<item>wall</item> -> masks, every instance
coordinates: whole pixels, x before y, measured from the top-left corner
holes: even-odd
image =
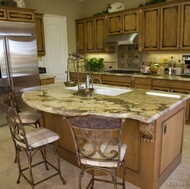
[[[25,0],[27,9],[28,8],[35,9],[36,11],[37,12],[46,14],[50,14],[66,16],[67,20],[67,24],[68,44],[68,48],[69,52],[73,52],[74,51],[76,47],[75,28],[75,22],[74,20],[81,17],[82,15],[82,5],[83,3],[76,0]]]

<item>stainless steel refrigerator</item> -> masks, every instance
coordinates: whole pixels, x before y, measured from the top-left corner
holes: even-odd
[[[35,23],[14,22],[4,21],[0,21],[0,85],[11,85],[14,90],[15,90],[18,102],[21,109],[26,107],[21,98],[22,93],[20,89],[24,88],[41,85],[40,84],[39,71],[37,55],[37,49],[35,33]],[[3,119],[2,113],[0,110],[0,126],[5,124],[5,121]]]

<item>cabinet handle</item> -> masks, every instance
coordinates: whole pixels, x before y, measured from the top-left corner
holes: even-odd
[[[163,135],[165,135],[167,131],[167,123],[164,123],[163,126]]]

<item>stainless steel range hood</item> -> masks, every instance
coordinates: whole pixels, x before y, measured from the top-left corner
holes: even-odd
[[[116,35],[109,36],[106,38],[104,42],[105,42],[105,45],[117,46],[118,45],[134,45],[138,44],[138,33],[132,33],[128,34]]]

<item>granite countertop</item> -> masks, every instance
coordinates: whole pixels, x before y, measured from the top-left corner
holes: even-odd
[[[57,76],[45,74],[40,74],[40,80],[47,79],[55,78]]]
[[[68,89],[66,89],[64,83],[56,83],[54,84],[34,87],[23,90],[24,92],[22,96],[25,103],[32,107],[40,110],[46,112],[68,116],[85,115],[89,114],[106,116],[110,117],[127,118],[138,120],[145,123],[149,123],[160,117],[162,115],[183,102],[189,98],[190,96],[185,94],[172,93],[153,91],[152,92],[168,94],[179,95],[179,98],[163,97],[149,95],[145,93],[151,90],[137,89],[132,89],[132,91],[121,95],[116,96],[112,96],[100,95],[96,94],[91,97],[84,97],[73,95],[76,91]]]
[[[138,77],[148,78],[152,79],[150,78],[155,79],[162,79],[173,80],[186,81],[190,81],[190,77],[181,76],[179,75],[180,76],[175,75],[171,75],[165,74],[166,75],[150,74],[136,73],[132,74],[124,73],[118,73],[102,72],[91,72],[91,74],[95,74],[114,75],[123,76]],[[84,72],[79,72],[82,73],[90,73],[86,71],[82,71]]]

